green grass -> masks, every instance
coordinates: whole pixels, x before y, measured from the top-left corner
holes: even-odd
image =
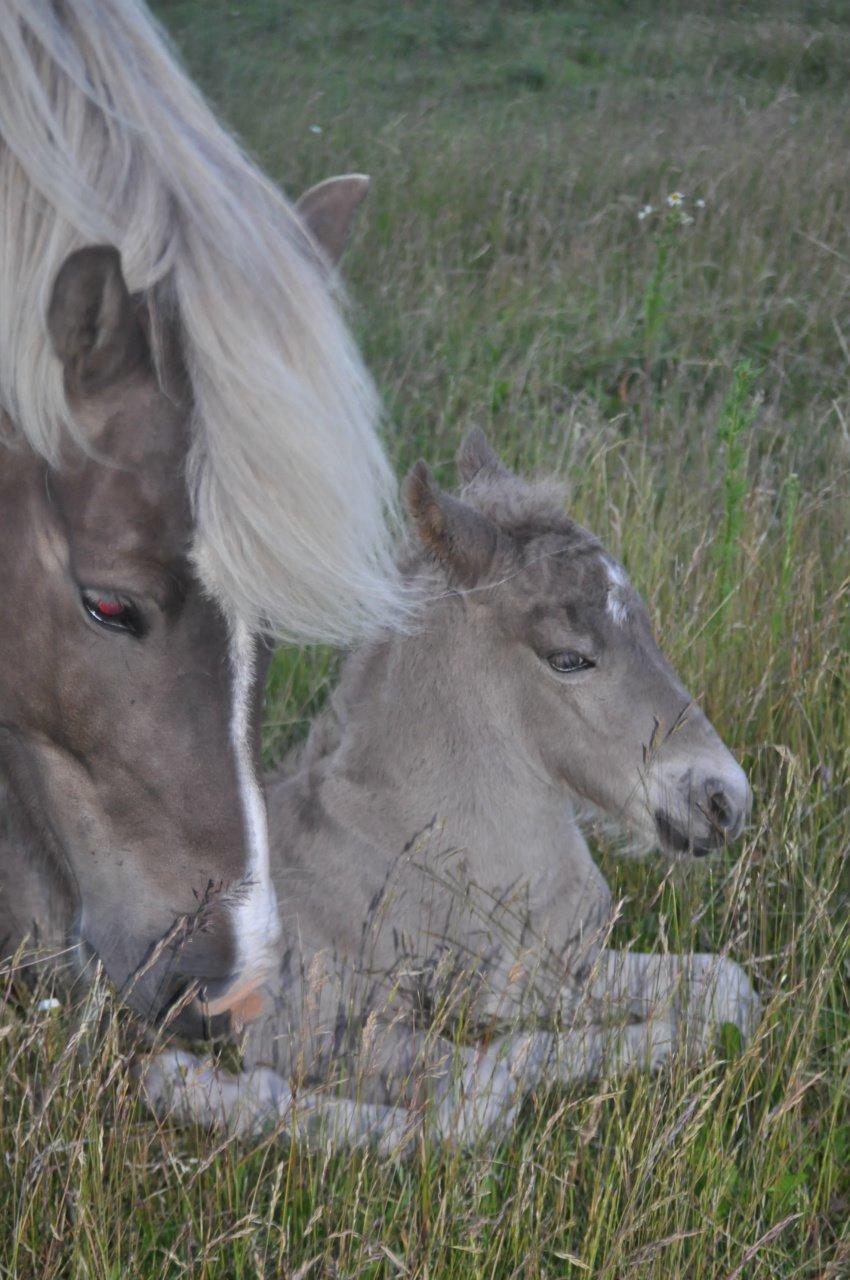
[[[0,1162],[1,1276],[68,1277],[595,1277],[599,1280],[839,1280],[850,1275],[850,437],[850,79],[850,11],[842,3],[689,4],[331,0],[162,0],[157,7],[201,84],[260,160],[291,193],[335,171],[367,170],[375,183],[346,265],[356,330],[385,398],[387,443],[400,472],[421,454],[449,481],[456,444],[469,423],[482,423],[512,464],[568,474],[576,513],[622,558],[648,601],[664,646],[750,773],[757,801],[751,830],[737,849],[688,869],[617,859],[606,835],[598,835],[599,858],[623,908],[617,939],[684,949],[728,947],[752,972],[767,1006],[757,1038],[700,1066],[529,1099],[516,1133],[495,1152],[466,1153],[425,1144],[399,1167],[366,1154],[327,1156],[274,1140],[244,1145],[157,1126],[142,1112],[125,1068],[125,1023],[114,1018],[84,1054],[67,1050],[70,1017],[11,1004],[0,1019],[4,1163]],[[329,654],[279,654],[273,674],[266,745],[269,761],[302,733],[333,675]],[[646,334],[661,215],[636,215],[681,188],[695,221],[675,232]]]

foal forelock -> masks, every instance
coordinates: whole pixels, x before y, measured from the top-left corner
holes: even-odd
[[[44,321],[53,281],[68,253],[88,243],[114,243],[130,290],[146,294],[155,346],[176,312],[193,407],[193,447],[187,476],[197,523],[197,557],[204,582],[229,613],[282,637],[348,642],[404,616],[387,523],[395,486],[375,431],[377,412],[374,390],[339,313],[333,290],[317,266],[292,208],[223,130],[169,51],[161,32],[141,4],[128,0],[4,0],[0,7],[0,405],[36,452],[55,462],[64,431],[76,431]]]

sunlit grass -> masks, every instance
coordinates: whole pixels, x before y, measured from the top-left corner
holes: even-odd
[[[845,7],[765,3],[711,16],[647,5],[290,3],[171,0],[158,6],[207,91],[291,192],[336,170],[365,169],[375,181],[347,266],[356,329],[386,398],[388,444],[400,472],[424,454],[447,483],[462,430],[478,421],[513,465],[568,475],[574,513],[620,556],[648,602],[663,645],[750,773],[756,797],[752,826],[739,847],[698,866],[621,860],[608,832],[594,837],[616,900],[625,899],[617,942],[729,951],[751,972],[766,1005],[761,1029],[745,1050],[728,1039],[704,1065],[530,1097],[514,1134],[495,1150],[466,1152],[422,1142],[402,1165],[361,1153],[328,1155],[274,1138],[245,1145],[158,1126],[143,1111],[126,1068],[135,1033],[110,1004],[80,1032],[78,1012],[37,1008],[51,988],[17,989],[0,1016],[3,1152],[0,1168],[0,1275],[48,1280],[82,1277],[594,1277],[600,1280],[842,1280],[850,1274],[850,329],[849,29]],[[302,735],[333,677],[334,659],[316,651],[278,656],[273,670],[265,747],[270,762]],[[637,213],[678,189],[706,203],[692,224],[678,228],[655,294],[656,227]],[[746,447],[730,461],[729,417],[742,360],[758,371],[740,396]]]

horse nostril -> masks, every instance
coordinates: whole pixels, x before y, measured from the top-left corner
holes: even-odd
[[[201,986],[201,999],[206,1004],[215,1004],[234,988],[240,974],[234,971],[216,979],[207,981]]]
[[[235,1030],[239,1029],[247,1023],[259,1017],[266,1007],[266,996],[262,976],[255,973],[250,976],[243,974],[237,974],[229,981],[219,981],[206,985],[201,992],[200,1004],[205,1014],[217,1019],[220,1015],[228,1015]]]

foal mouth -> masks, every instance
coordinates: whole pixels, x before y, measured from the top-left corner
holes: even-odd
[[[692,831],[682,831],[663,809],[656,809],[653,816],[658,834],[663,846],[672,852],[681,853],[689,853],[697,857],[703,857],[721,847],[725,842],[722,834],[713,828],[707,836],[698,836]]]

